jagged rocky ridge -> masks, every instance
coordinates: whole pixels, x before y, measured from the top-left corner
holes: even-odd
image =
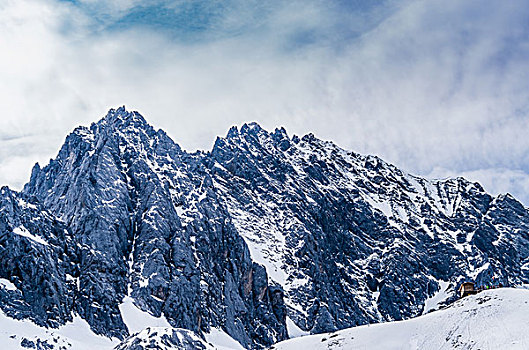
[[[173,326],[199,332],[214,327],[222,328],[246,347],[266,346],[287,337],[282,287],[269,284],[265,268],[251,261],[248,247],[233,225],[224,205],[213,187],[213,181],[202,163],[200,154],[187,155],[162,131],[156,131],[137,113],[130,113],[121,108],[111,111],[104,119],[88,128],[80,127],[68,136],[56,159],[43,169],[37,165],[33,170],[30,182],[24,188],[23,195],[42,205],[64,224],[75,239],[71,249],[77,250],[69,262],[77,268],[71,277],[78,281],[77,288],[70,289],[75,295],[74,311],[86,320],[96,333],[121,338],[129,335],[118,307],[125,295],[130,293],[138,307],[156,316],[163,314]],[[7,270],[1,273],[10,279],[14,278]],[[49,322],[45,316],[40,322]]]
[[[136,350],[153,349],[168,350],[172,349],[193,350],[215,350],[215,347],[197,336],[194,332],[183,329],[174,329],[160,328],[156,327],[152,328],[149,327],[144,330],[131,336],[115,347],[115,350]]]
[[[505,285],[529,283],[529,211],[510,195],[490,196],[479,185],[460,178],[434,182],[405,173],[378,158],[349,152],[309,134],[301,138],[288,136],[283,128],[270,133],[254,123],[231,129],[225,138],[218,138],[211,152],[186,153],[161,130],[155,131],[139,114],[119,107],[89,128],[81,127],[68,136],[57,157],[42,169],[36,164],[29,182],[20,194],[3,187],[0,200],[0,278],[6,278],[18,287],[16,291],[0,290],[0,308],[13,317],[33,319],[36,323],[53,327],[70,320],[73,311],[88,321],[94,332],[124,339],[129,335],[118,308],[124,296],[131,295],[138,307],[156,316],[164,315],[173,326],[206,333],[211,327],[221,328],[247,348],[268,346],[287,337],[286,314],[302,329],[317,333],[368,323],[404,319],[423,313],[425,301],[438,291],[443,280],[453,287],[464,279],[474,279],[480,284],[500,281]]]

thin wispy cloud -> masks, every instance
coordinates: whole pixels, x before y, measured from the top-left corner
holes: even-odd
[[[19,187],[28,177],[33,162],[46,163],[62,143],[66,133],[79,124],[88,124],[103,115],[108,108],[124,104],[143,113],[152,124],[166,130],[184,149],[209,149],[216,135],[224,134],[231,125],[256,120],[269,129],[283,124],[290,133],[303,134],[309,131],[358,152],[378,155],[411,172],[434,176],[463,174],[482,181],[491,192],[509,190],[529,204],[528,178],[529,164],[528,118],[529,68],[529,8],[522,0],[505,3],[485,1],[387,1],[383,2],[351,1],[204,1],[108,2],[104,1],[8,0],[0,5],[0,46],[3,53],[0,57],[0,103],[3,107],[0,130],[9,130],[9,135],[35,135],[18,141],[0,140],[0,182]]]

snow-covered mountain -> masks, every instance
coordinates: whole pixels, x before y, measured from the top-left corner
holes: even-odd
[[[473,279],[480,285],[492,283],[507,285],[526,283],[528,276],[529,241],[528,210],[509,195],[489,196],[480,185],[461,178],[438,181],[431,181],[405,173],[376,157],[364,156],[343,150],[333,143],[320,140],[310,134],[300,139],[295,136],[290,138],[282,128],[270,133],[253,123],[238,129],[232,128],[226,138],[217,140],[210,156],[213,160],[211,166],[216,186],[222,192],[234,224],[249,245],[253,258],[267,267],[270,276],[283,286],[290,317],[303,329],[318,333],[374,322],[398,320],[415,316],[424,312],[425,302],[448,283],[452,291],[463,279]]]
[[[529,291],[519,289],[503,288],[489,290],[459,300],[445,309],[415,318],[409,320],[356,327],[335,332],[297,338],[278,343],[271,348],[275,350],[286,350],[309,349],[313,350],[364,349],[391,350],[398,349],[418,350],[423,349],[477,349],[490,350],[497,349],[524,350],[529,348],[529,334],[526,329],[529,322]]]
[[[193,331],[199,339],[208,334],[222,334],[223,343],[235,338],[244,348],[264,348],[295,334],[330,332],[358,325],[411,318],[455,299],[454,287],[467,278],[480,284],[499,283],[510,285],[529,283],[529,210],[509,195],[489,196],[480,185],[461,178],[433,181],[410,175],[376,157],[356,154],[309,134],[301,138],[288,135],[283,128],[270,133],[254,123],[230,129],[226,137],[217,139],[211,152],[186,153],[162,131],[153,129],[140,114],[120,107],[89,127],[77,127],[67,138],[57,157],[44,167],[35,165],[29,182],[20,194],[5,187],[0,191],[0,282],[0,308],[8,317],[30,320],[39,326],[57,328],[83,319],[96,334],[123,340],[120,350],[163,334],[166,339],[188,339],[174,329]],[[120,307],[128,300],[147,315],[166,320],[157,331],[131,329]]]

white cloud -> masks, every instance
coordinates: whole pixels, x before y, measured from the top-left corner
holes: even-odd
[[[528,131],[526,94],[529,89],[528,39],[520,34],[528,14],[521,4],[506,10],[504,4],[483,2],[420,1],[408,6],[387,20],[374,31],[367,34],[359,44],[352,44],[350,55],[343,58],[349,62],[338,65],[346,69],[337,72],[344,82],[336,89],[336,99],[349,107],[339,108],[344,113],[336,118],[336,123],[344,123],[353,126],[354,147],[380,154],[409,168],[424,172],[437,165],[460,168],[499,164],[504,166],[523,165],[522,155],[527,151],[528,143],[523,138],[515,141],[514,137]],[[347,129],[339,138],[346,139]]]
[[[461,176],[471,181],[479,182],[490,194],[495,196],[504,193],[516,194],[518,200],[526,204],[529,203],[529,176],[526,172],[519,170],[514,170],[502,168],[479,169],[471,171],[462,172],[441,168],[435,168],[428,176],[432,178],[439,178],[441,179],[450,177]]]
[[[522,0],[503,3],[481,0],[465,1],[387,1],[382,5],[348,11],[331,2],[308,1],[271,2],[256,8],[239,1],[231,1],[234,11],[224,9],[222,20],[209,29],[226,34],[212,40],[180,41],[174,33],[135,26],[105,31],[100,18],[124,17],[138,2],[129,0],[104,5],[98,0],[85,0],[83,5],[99,11],[97,21],[72,4],[50,0],[6,0],[0,6],[0,103],[3,107],[0,123],[0,182],[15,185],[27,180],[30,168],[25,165],[37,160],[44,164],[57,150],[67,133],[80,124],[87,124],[101,117],[108,108],[121,105],[140,110],[153,125],[164,129],[186,149],[209,148],[217,134],[224,134],[231,125],[256,120],[269,129],[283,124],[292,134],[311,132],[363,153],[374,153],[414,173],[429,174],[437,167],[452,169],[458,174],[484,169],[503,168],[506,172],[489,174],[491,192],[502,181],[521,179],[519,169],[529,170],[529,126],[527,97],[529,90],[529,41],[527,37],[529,12]],[[15,146],[6,139],[33,134]]]

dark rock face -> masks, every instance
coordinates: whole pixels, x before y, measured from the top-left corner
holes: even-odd
[[[118,307],[129,289],[138,307],[157,316],[164,315],[173,326],[199,332],[214,327],[223,328],[246,347],[266,346],[286,337],[285,314],[273,312],[283,305],[281,289],[275,294],[268,290],[268,280],[265,269],[252,262],[247,246],[231,222],[229,215],[217,194],[200,154],[191,155],[184,153],[163,131],[155,131],[138,113],[129,113],[122,108],[110,112],[104,119],[88,128],[77,128],[67,139],[57,158],[44,168],[35,167],[30,182],[24,187],[24,193],[35,198],[65,223],[78,242],[79,288],[75,311],[86,319],[96,333],[122,338],[128,335]],[[254,271],[259,271],[260,290],[250,288]]]
[[[0,190],[0,278],[6,279],[15,285],[16,289],[11,290],[0,287],[0,307],[8,316],[18,319],[29,318],[40,326],[55,327],[72,319],[71,314],[75,297],[73,277],[76,273],[77,268],[73,262],[76,258],[75,242],[63,225],[41,207],[32,204],[26,196],[11,191],[6,186]]]
[[[161,130],[155,131],[140,114],[119,108],[88,128],[80,127],[68,136],[57,157],[42,169],[37,165],[21,194],[3,187],[0,198],[0,276],[14,283],[17,290],[0,289],[0,307],[12,317],[30,318],[40,325],[55,327],[68,321],[74,312],[82,316],[97,333],[122,339],[129,336],[118,307],[125,296],[130,294],[138,307],[156,316],[164,315],[172,326],[205,333],[212,327],[223,329],[247,348],[261,348],[287,338],[286,315],[302,328],[317,333],[368,323],[407,318],[423,313],[425,301],[439,291],[441,281],[449,282],[453,289],[464,279],[475,279],[478,284],[499,283],[509,285],[529,282],[529,211],[509,195],[489,196],[479,185],[460,178],[443,181],[430,181],[404,173],[376,157],[357,155],[310,135],[289,137],[283,128],[270,133],[254,123],[231,129],[226,138],[218,138],[211,152],[186,153]]]
[[[527,282],[529,278],[528,229],[528,210],[508,194],[492,198],[479,185],[460,178],[443,181],[430,181],[407,174],[375,157],[344,151],[331,142],[321,141],[310,134],[300,138],[288,136],[283,128],[270,133],[255,124],[247,124],[240,129],[232,128],[226,138],[217,139],[208,163],[214,180],[224,197],[236,227],[249,243],[252,255],[269,268],[269,274],[284,286],[289,315],[299,326],[314,333],[329,331],[372,322],[398,320],[418,315],[424,311],[425,301],[439,290],[441,281],[450,282],[453,293],[463,279],[474,279],[478,285],[493,284],[513,285]]]

